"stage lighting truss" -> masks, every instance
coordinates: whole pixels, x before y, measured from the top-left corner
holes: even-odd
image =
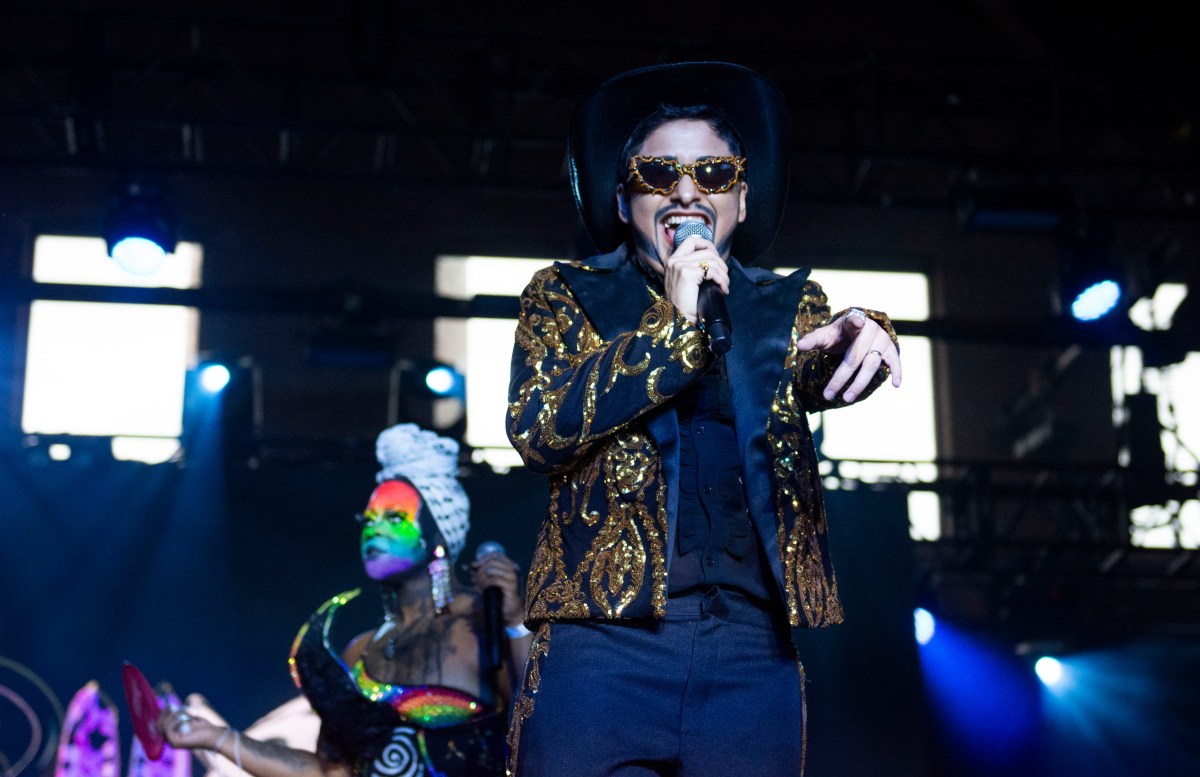
[[[956,216],[961,226],[971,231],[1019,233],[1049,233],[1055,231],[1074,208],[1073,199],[1065,188],[1045,186],[991,186],[978,183],[967,183],[959,188],[954,198]]]
[[[160,267],[168,254],[174,253],[176,241],[174,218],[162,195],[159,185],[134,180],[126,184],[110,210],[105,229],[105,238],[109,254],[124,270],[135,275],[149,275]]]

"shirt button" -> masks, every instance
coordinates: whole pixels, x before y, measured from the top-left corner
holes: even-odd
[[[703,425],[699,425],[696,430],[697,435],[701,435],[705,433],[705,428]]]
[[[715,560],[711,554],[706,554],[704,558],[704,562],[706,566],[711,567],[715,565]]]
[[[712,487],[706,484],[703,488],[703,492],[706,494],[711,494],[712,492]]]

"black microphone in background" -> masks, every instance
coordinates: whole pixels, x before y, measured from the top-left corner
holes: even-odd
[[[492,585],[482,591],[483,605],[485,653],[490,671],[497,669],[501,666],[501,649],[502,641],[501,634],[503,627],[502,614],[503,592],[499,587]],[[485,556],[492,553],[506,554],[502,544],[492,541],[485,541],[478,546],[476,552],[476,562],[480,561]]]
[[[718,355],[728,352],[732,346],[731,338],[732,328],[722,292],[713,280],[704,280],[699,286],[697,309],[699,319],[708,336],[711,351]],[[676,250],[686,238],[695,235],[711,242],[714,235],[705,223],[699,220],[682,222],[677,228],[672,239]]]

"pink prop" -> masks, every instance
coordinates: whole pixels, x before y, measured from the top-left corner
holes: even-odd
[[[165,741],[155,725],[161,709],[155,692],[139,669],[129,662],[125,662],[122,671],[122,679],[135,735],[143,747],[146,755],[150,760],[157,761],[161,757]]]
[[[104,706],[96,681],[89,681],[74,696],[68,707],[59,746],[55,773],[56,777],[117,777],[120,763],[117,738],[117,723],[115,709]]]

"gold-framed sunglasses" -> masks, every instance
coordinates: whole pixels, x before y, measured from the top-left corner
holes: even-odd
[[[629,175],[642,193],[670,195],[686,173],[692,177],[698,189],[706,194],[719,194],[730,190],[740,179],[745,170],[746,158],[733,156],[707,157],[692,163],[681,163],[676,160],[658,157],[632,156],[629,163]]]

